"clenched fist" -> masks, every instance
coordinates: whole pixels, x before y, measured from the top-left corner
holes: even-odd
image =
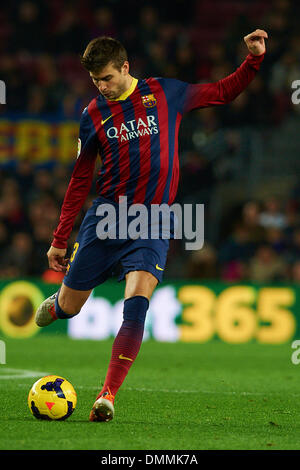
[[[266,40],[268,38],[268,34],[263,30],[258,29],[253,32],[245,36],[244,39],[249,51],[254,55],[261,55],[261,54],[265,53],[266,49],[265,44],[265,38]]]

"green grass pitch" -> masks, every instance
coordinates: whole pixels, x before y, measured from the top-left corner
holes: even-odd
[[[61,335],[50,335],[44,334],[25,340],[4,339],[6,344],[6,365],[0,365],[0,449],[45,449],[143,450],[260,449],[300,449],[300,411],[299,402],[300,392],[299,381],[300,367],[291,363],[291,344],[265,346],[255,343],[239,345],[229,345],[217,340],[202,344],[144,342],[139,355],[118,393],[115,403],[115,419],[108,423],[89,423],[88,416],[98,390],[104,378],[110,355],[112,340],[101,341],[73,340]],[[27,405],[27,396],[31,385],[40,377],[12,377],[21,370],[39,371],[63,376],[73,384],[78,394],[78,401],[76,409],[70,418],[63,422],[38,421],[32,416]]]

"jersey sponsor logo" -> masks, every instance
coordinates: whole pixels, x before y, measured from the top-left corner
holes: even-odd
[[[155,119],[155,115],[148,115],[145,120],[141,118],[131,120],[121,124],[119,127],[111,127],[106,130],[106,134],[109,139],[120,139],[121,142],[130,140],[141,137],[146,135],[159,134],[158,125]]]
[[[111,115],[107,118],[106,119],[101,121],[101,125],[104,125],[105,122],[109,120],[109,119],[113,117],[113,114]]]
[[[148,94],[150,95],[146,95],[142,96],[142,101],[143,105],[147,108],[152,108],[157,105],[157,100],[154,96],[153,94]]]

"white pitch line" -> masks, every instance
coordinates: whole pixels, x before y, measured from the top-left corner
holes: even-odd
[[[232,391],[220,391],[198,390],[181,390],[171,389],[173,390],[165,389],[156,389],[136,388],[125,388],[129,391],[134,391],[154,393],[173,393],[180,394],[184,393],[191,394],[189,393],[198,394],[208,394],[215,395],[213,394],[232,395],[238,395],[249,396],[247,395],[256,396],[261,396],[272,395],[276,394],[280,395],[284,392],[275,391],[261,392],[250,392],[244,391],[240,392]],[[300,394],[296,393],[291,393],[290,396],[300,396]]]
[[[280,395],[283,393],[287,394],[286,390],[283,392],[277,391],[255,392],[243,391],[238,392],[236,391],[224,391],[199,390],[189,389],[191,390],[179,389],[158,389],[146,388],[124,387],[123,390],[150,393],[163,393],[186,394],[204,394],[213,395],[217,394],[224,395],[249,396],[257,396]],[[10,368],[1,368],[0,366],[0,379],[25,379],[35,377],[43,377],[50,374],[49,372],[45,372]],[[103,387],[101,385],[97,386],[90,386],[78,385],[75,389],[97,391]],[[288,393],[289,396],[295,397],[299,397],[300,393]],[[13,372],[13,374],[3,375],[1,372]],[[27,385],[23,384],[17,384],[18,387],[27,387]]]
[[[244,391],[240,392],[232,391],[220,391],[198,390],[180,390],[172,389],[174,390],[164,389],[155,389],[139,388],[125,387],[121,389],[124,391],[133,391],[151,393],[164,393],[187,394],[204,394],[213,395],[217,394],[224,395],[249,396],[261,396],[278,395],[282,395],[283,392],[276,391],[260,392],[248,392]],[[103,386],[83,386],[79,385],[74,388],[80,390],[84,390],[99,391]],[[300,396],[300,393],[290,393],[289,396],[296,397]],[[25,384],[17,384],[18,387],[25,387]]]
[[[6,368],[0,368],[0,380],[6,380],[11,379],[9,380],[24,378],[42,377],[50,374],[46,373],[48,372],[35,371],[23,369],[8,368],[4,367]]]

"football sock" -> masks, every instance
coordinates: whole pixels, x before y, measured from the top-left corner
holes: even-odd
[[[58,300],[60,290],[59,288],[57,295],[55,299],[55,313],[58,319],[66,319],[74,317],[74,316],[78,314],[70,315],[68,314],[63,311],[59,305]]]
[[[115,396],[115,395],[122,384],[140,349],[143,337],[146,314],[149,306],[149,300],[143,296],[134,296],[124,301],[123,322],[112,346],[112,353],[107,373],[103,387],[98,397],[100,397],[103,393],[108,391]]]

